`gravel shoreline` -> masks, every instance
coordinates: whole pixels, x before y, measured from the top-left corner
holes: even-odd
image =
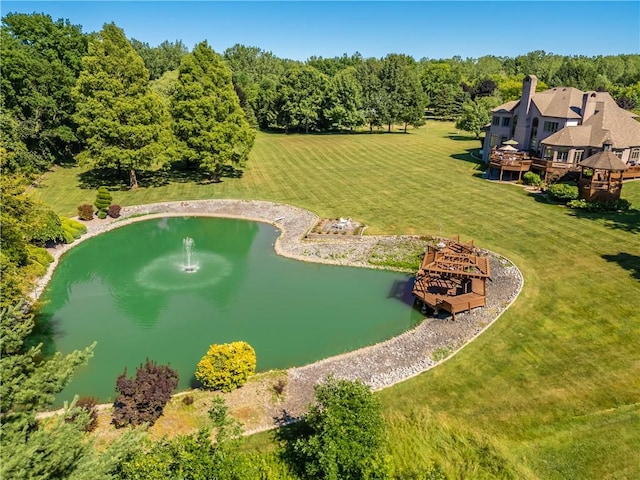
[[[385,388],[420,374],[454,354],[483,332],[514,302],[523,287],[523,278],[518,268],[509,260],[487,251],[490,258],[492,281],[487,282],[487,307],[456,315],[456,322],[443,315],[438,318],[427,318],[411,330],[380,343],[304,366],[289,369],[287,385],[281,402],[263,401],[264,417],[249,433],[270,429],[295,420],[305,413],[314,395],[314,386],[322,381],[330,374],[339,379],[360,380],[375,390]],[[205,216],[235,218],[268,223],[280,229],[281,234],[275,243],[276,254],[302,261],[373,268],[382,268],[371,262],[377,252],[426,245],[428,240],[415,236],[372,236],[311,239],[304,238],[320,217],[311,212],[294,206],[262,201],[226,200],[202,200],[198,201],[168,202],[122,208],[121,218],[86,222],[88,232],[78,241],[49,250],[55,258],[45,276],[41,278],[31,295],[34,300],[42,293],[62,255],[82,241],[110,230],[135,222],[163,216]]]

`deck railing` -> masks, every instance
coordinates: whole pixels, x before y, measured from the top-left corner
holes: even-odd
[[[537,168],[546,170],[549,169],[569,169],[576,166],[574,163],[570,163],[561,161],[554,161],[553,159],[549,159],[534,157],[532,157],[533,162],[532,165]]]

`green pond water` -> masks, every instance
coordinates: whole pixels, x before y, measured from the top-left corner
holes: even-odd
[[[210,344],[244,340],[256,349],[258,371],[299,366],[387,339],[411,328],[422,317],[411,305],[410,276],[391,272],[305,263],[277,256],[272,246],[280,232],[268,225],[241,220],[194,217],[186,218],[171,217],[144,221],[122,227],[79,244],[64,256],[43,296],[46,303],[39,318],[46,331],[45,338],[48,351],[58,350],[64,353],[83,348],[97,340],[94,357],[77,371],[71,383],[57,398],[58,404],[74,395],[93,395],[104,401],[114,400],[115,379],[126,367],[130,377],[147,357],[161,364],[169,364],[180,373],[180,389],[193,386],[195,366]],[[188,237],[194,239],[190,262],[195,272],[183,271],[188,261],[184,241]]]

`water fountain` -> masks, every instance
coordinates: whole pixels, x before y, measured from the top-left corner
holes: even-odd
[[[186,258],[186,263],[182,267],[182,271],[189,273],[196,272],[198,269],[198,263],[192,263],[192,257],[194,244],[194,240],[190,237],[185,237],[183,240],[183,244],[185,252]]]

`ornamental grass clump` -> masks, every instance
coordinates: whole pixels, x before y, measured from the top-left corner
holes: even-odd
[[[239,341],[226,344],[212,344],[197,366],[195,376],[206,388],[228,392],[245,384],[250,377],[255,373],[256,363],[256,356],[255,351],[247,342]]]

